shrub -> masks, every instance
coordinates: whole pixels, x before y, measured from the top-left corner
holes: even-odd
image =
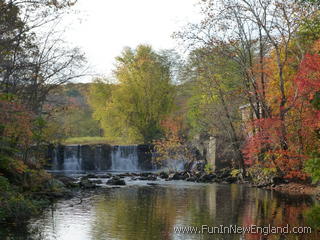
[[[238,177],[238,175],[239,175],[241,171],[238,169],[232,169],[231,173],[230,173],[232,177]]]
[[[306,161],[305,166],[305,171],[311,175],[314,184],[315,183],[319,181],[320,181],[320,158],[319,154],[313,154],[313,156],[309,159]]]
[[[312,228],[316,230],[320,230],[320,206],[318,205],[317,205],[313,207],[306,212],[306,217],[308,225],[312,227]]]
[[[10,184],[7,178],[2,176],[0,176],[0,192],[4,192],[9,190],[10,188]]]
[[[207,162],[204,168],[204,171],[208,174],[209,174],[213,173],[213,168],[212,164],[208,163]]]
[[[273,183],[273,178],[278,176],[276,168],[268,168],[256,165],[247,169],[247,173],[248,177],[252,179],[253,183],[258,184],[269,184]]]
[[[0,198],[0,220],[4,222],[15,222],[13,223],[18,224],[22,223],[28,219],[32,216],[38,213],[38,209],[32,200],[28,199],[27,199],[22,195],[18,193],[14,192],[3,192]]]

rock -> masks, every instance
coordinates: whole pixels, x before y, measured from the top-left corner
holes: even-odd
[[[147,185],[155,186],[160,184],[154,183],[147,183]]]
[[[102,181],[98,179],[99,180],[92,180],[91,182],[95,184],[102,184]]]
[[[220,170],[219,170],[215,172],[218,179],[219,178],[224,180],[227,179],[230,175],[231,177],[231,170],[229,168],[225,168]]]
[[[144,180],[153,181],[157,180],[157,176],[153,175],[150,175],[146,177],[140,177],[137,179],[141,180]]]
[[[136,179],[139,180],[143,181],[147,180],[148,177],[140,177]]]
[[[169,174],[168,179],[169,180],[183,180],[187,178],[185,177],[181,174],[182,173],[177,172],[175,173],[173,173]]]
[[[213,179],[217,177],[216,176],[215,174],[204,174],[197,180],[200,182],[212,182]]]
[[[93,174],[87,174],[86,177],[89,178],[97,178],[97,176]]]
[[[87,179],[81,179],[80,184],[81,187],[84,188],[88,189],[89,188],[95,188],[96,186],[93,182]]]
[[[102,175],[99,175],[98,178],[111,178],[112,176],[112,174],[106,174]]]
[[[194,182],[198,179],[196,177],[192,176],[188,178],[187,177],[186,181],[193,182]]]
[[[203,172],[205,168],[206,162],[203,160],[199,160],[197,161],[192,163],[192,165],[188,168],[187,169],[191,171],[198,171]]]
[[[60,192],[66,191],[65,184],[61,181],[57,179],[51,178],[53,179],[49,179],[44,185],[44,188],[47,190],[55,192],[59,191]]]
[[[140,176],[143,177],[149,177],[147,176],[152,175],[152,173],[148,172],[143,172],[145,173],[140,173]]]
[[[273,185],[277,185],[280,184],[285,183],[285,180],[281,177],[276,177],[278,176],[274,177],[271,179],[271,181]]]
[[[149,181],[156,181],[157,180],[157,176],[155,175],[150,175],[148,178]]]
[[[71,177],[61,175],[57,175],[53,177],[56,177],[54,178],[62,182],[66,187],[71,188],[78,187],[80,186],[76,183],[76,179],[75,179]]]
[[[129,177],[134,176],[130,173],[124,173],[117,175],[121,178]]]
[[[230,176],[228,177],[224,180],[228,183],[235,183],[237,181],[237,177],[234,177]]]
[[[117,176],[113,176],[112,179],[113,180],[120,180],[121,179],[120,176],[116,175]]]
[[[159,177],[162,179],[167,179],[169,177],[168,173],[164,172],[160,172]]]
[[[125,181],[122,179],[119,178],[121,177],[115,176],[114,177],[109,180],[108,180],[106,184],[111,185],[126,185]]]

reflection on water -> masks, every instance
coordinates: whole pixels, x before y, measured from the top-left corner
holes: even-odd
[[[291,226],[307,226],[307,221],[304,216],[304,212],[312,211],[314,203],[310,197],[290,197],[255,188],[249,188],[245,186],[212,184],[207,185],[180,183],[179,184],[159,185],[155,186],[141,185],[133,185],[115,189],[107,189],[87,197],[79,203],[79,199],[65,200],[57,203],[40,218],[34,221],[28,228],[37,232],[24,237],[29,239],[88,240],[104,240],[108,239],[123,240],[134,240],[171,239],[175,240],[198,239],[222,239],[226,240],[241,239],[251,240],[266,239],[290,239],[295,240],[300,239],[313,240],[320,239],[320,234],[315,231],[311,234],[291,235],[278,235],[238,234],[215,235],[205,234],[182,234],[174,233],[174,227],[181,226],[190,226],[201,227],[201,225],[215,226],[235,224],[239,226],[247,226],[253,224],[260,226],[283,226],[287,224]]]

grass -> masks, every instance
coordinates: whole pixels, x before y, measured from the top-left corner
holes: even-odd
[[[97,137],[79,137],[67,138],[63,143],[67,145],[74,144],[111,144],[110,140],[109,142],[105,137],[101,137],[95,136]]]

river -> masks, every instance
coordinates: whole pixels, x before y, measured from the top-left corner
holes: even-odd
[[[307,227],[311,224],[319,224],[308,222],[306,214],[310,215],[317,204],[311,197],[292,196],[261,189],[235,184],[208,184],[192,183],[181,181],[157,181],[152,183],[144,181],[131,181],[127,179],[128,185],[120,188],[103,188],[97,191],[83,192],[77,197],[67,200],[60,200],[47,209],[40,217],[31,220],[24,230],[9,234],[13,239],[66,240],[155,240],[177,240],[196,239],[225,240],[289,239],[296,240],[300,239],[313,240],[320,239],[320,234],[314,230],[309,234],[265,234],[271,226],[286,227],[289,223],[289,231],[301,231],[307,232],[308,228],[293,229],[296,227]],[[265,227],[264,232],[256,233],[227,233],[232,230],[229,226],[236,227],[252,226],[252,231],[259,231],[255,227]],[[192,227],[196,233],[181,233],[182,227]],[[220,234],[212,234],[213,230],[217,232],[220,227]],[[223,225],[225,233],[221,233]]]

